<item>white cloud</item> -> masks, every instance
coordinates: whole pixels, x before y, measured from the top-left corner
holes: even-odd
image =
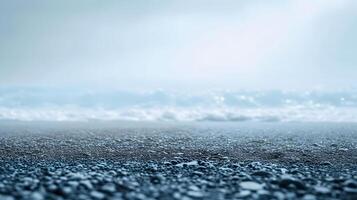
[[[29,108],[25,109],[0,107],[0,120],[40,121],[77,121],[100,120],[108,121],[113,120],[146,121],[206,121],[229,122],[237,122],[252,121],[265,122],[288,121],[315,122],[357,122],[357,108],[338,108],[330,106],[324,106],[318,105],[314,106],[308,105],[302,105],[298,106],[294,106],[275,108],[248,108],[242,109],[229,107],[191,108],[178,108],[176,107],[136,109],[135,108],[111,110],[88,108]]]
[[[326,93],[319,91],[302,92],[264,91],[219,91],[210,90],[197,93],[184,93],[168,92],[164,90],[140,92],[106,91],[107,92],[80,90],[81,89],[65,90],[58,89],[54,90],[34,88],[30,90],[15,88],[0,89],[0,120],[47,121],[84,121],[93,119],[100,120],[121,120],[144,121],[258,121],[350,121],[357,122],[357,100],[356,91],[341,91]]]

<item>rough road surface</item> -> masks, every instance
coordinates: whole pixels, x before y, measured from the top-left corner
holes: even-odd
[[[206,199],[218,200],[223,199],[301,199],[307,200],[322,199],[357,199],[357,124],[308,123],[240,123],[236,124],[222,123],[174,124],[134,123],[103,123],[99,122],[79,123],[36,123],[0,122],[0,200],[29,199],[33,200],[56,199],[134,199],[138,200],[151,199],[181,199],[185,200]]]

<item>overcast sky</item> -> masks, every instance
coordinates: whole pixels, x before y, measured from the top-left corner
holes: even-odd
[[[279,0],[271,1],[259,0],[233,1],[223,0],[132,0],[128,1],[72,0],[45,1],[37,0],[2,0],[0,4],[0,85],[7,87],[15,86],[74,87],[93,87],[123,89],[195,89],[210,88],[255,90],[260,89],[308,90],[313,88],[330,90],[352,88],[357,88],[357,0]]]

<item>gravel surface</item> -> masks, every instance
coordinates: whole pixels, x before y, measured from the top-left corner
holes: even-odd
[[[41,200],[48,199],[179,199],[187,200],[204,199],[302,199],[306,200],[323,199],[357,199],[357,124],[307,123],[240,123],[236,124],[224,123],[172,124],[136,123],[102,123],[98,122],[82,123],[34,123],[0,122],[0,200],[27,199]]]

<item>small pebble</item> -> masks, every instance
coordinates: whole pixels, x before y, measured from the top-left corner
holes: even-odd
[[[255,182],[249,181],[245,181],[247,182],[242,182],[240,183],[240,187],[247,190],[251,190],[255,191],[263,189],[263,185]]]
[[[106,196],[102,193],[97,191],[92,191],[91,193],[90,191],[90,196],[94,198],[95,199],[104,199],[105,197]]]

